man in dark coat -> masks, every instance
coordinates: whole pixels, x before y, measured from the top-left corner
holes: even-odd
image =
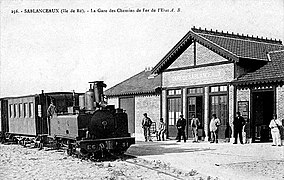
[[[177,122],[176,127],[177,125],[178,135],[178,141],[176,142],[180,142],[181,140],[181,136],[183,136],[183,139],[185,143],[186,141],[185,133],[186,121],[183,117],[183,115],[180,115],[180,117]]]
[[[150,128],[152,123],[152,121],[147,115],[147,113],[142,114],[144,115],[144,118],[142,120],[142,127],[144,131],[145,142],[148,141],[152,141],[151,138],[150,132]]]
[[[237,137],[239,134],[240,143],[243,144],[242,135],[242,131],[244,124],[245,126],[245,121],[243,117],[240,114],[240,112],[235,113],[238,115],[234,118],[233,124],[234,126],[234,138],[235,140],[233,144],[237,144]]]

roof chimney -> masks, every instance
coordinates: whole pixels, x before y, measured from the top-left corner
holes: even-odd
[[[145,72],[153,70],[152,69],[152,67],[145,67]]]

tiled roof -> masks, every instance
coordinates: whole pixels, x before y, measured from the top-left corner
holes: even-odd
[[[264,38],[253,37],[236,34],[231,34],[217,31],[197,29],[194,27],[180,40],[152,70],[153,74],[159,73],[165,69],[176,60],[177,57],[194,41],[196,41],[230,61],[237,62],[241,59],[251,59],[263,61],[269,61],[267,57],[267,53],[273,51],[279,50],[283,50],[284,48],[280,40],[275,40]]]
[[[243,85],[263,83],[277,82],[284,81],[284,50],[280,51],[271,52],[267,55],[270,57],[271,61],[268,62],[264,65],[258,69],[252,72],[247,73],[232,82],[239,85]]]
[[[152,94],[153,94],[157,93],[156,89],[161,87],[161,76],[159,75],[151,78],[148,77],[151,76],[151,71],[143,71],[122,82],[110,88],[105,91],[105,95],[110,96],[130,95]]]
[[[267,56],[266,54],[271,51],[279,50],[284,49],[282,44],[274,43],[265,40],[262,42],[251,39],[247,40],[247,39],[228,37],[217,34],[216,35],[206,34],[198,34],[200,35],[214,43],[222,47],[230,52],[231,52],[240,58],[254,59],[268,61]]]

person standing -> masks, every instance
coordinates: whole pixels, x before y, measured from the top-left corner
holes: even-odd
[[[48,134],[50,135],[51,132],[49,131],[51,130],[50,127],[50,122],[52,118],[56,111],[56,107],[53,102],[52,100],[51,103],[48,108],[47,111],[47,126]]]
[[[200,127],[200,122],[198,118],[197,119],[193,113],[191,123],[191,125],[193,138],[193,142],[198,142],[198,134],[197,131],[199,125]]]
[[[271,133],[273,141],[272,147],[273,146],[277,146],[275,145],[281,146],[280,130],[280,129],[282,126],[282,124],[280,120],[278,118],[277,120],[277,115],[275,114],[274,113],[273,118],[270,122],[269,126],[271,129]]]
[[[142,114],[144,115],[144,118],[142,120],[142,127],[144,131],[145,142],[149,141],[153,141],[151,139],[150,132],[150,128],[152,123],[151,119],[147,116],[147,113]]]
[[[234,139],[235,139],[233,144],[237,144],[237,137],[239,134],[239,139],[241,144],[243,144],[243,137],[242,132],[244,124],[245,126],[245,121],[243,117],[241,116],[240,112],[235,113],[238,115],[234,118],[233,124],[234,126]]]
[[[177,122],[176,127],[177,125],[178,135],[178,141],[176,142],[180,142],[181,140],[181,136],[183,136],[183,139],[185,143],[186,141],[185,133],[186,121],[183,117],[183,115],[180,115],[180,117]]]
[[[250,144],[251,142],[251,129],[249,119],[247,119],[247,121],[244,127],[245,137],[245,144]]]
[[[209,129],[210,127],[211,137],[211,142],[209,143],[214,143],[214,142],[218,143],[218,130],[220,129],[218,129],[221,123],[220,124],[220,119],[217,118],[216,114],[212,114],[212,118],[210,122],[210,126]]]
[[[230,142],[231,134],[232,132],[231,127],[229,122],[226,123],[225,136],[225,140],[226,138],[225,142]]]
[[[165,136],[166,125],[164,121],[163,123],[163,118],[161,118],[160,121],[158,131],[158,141],[161,141],[161,138],[164,142],[165,138],[164,136]]]

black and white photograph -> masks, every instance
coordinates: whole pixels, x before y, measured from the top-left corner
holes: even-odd
[[[278,0],[135,0],[0,0],[0,180],[52,180],[56,179],[117,180],[269,180],[284,180],[284,0]]]

